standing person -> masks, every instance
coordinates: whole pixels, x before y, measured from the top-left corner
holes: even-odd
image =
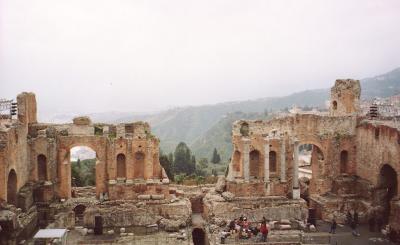
[[[356,227],[359,223],[359,216],[357,211],[355,209],[354,213],[354,217],[353,215],[354,219],[353,217],[355,223],[356,225]]]
[[[351,226],[353,236],[360,236],[360,235],[357,231],[356,229],[357,225],[354,219],[353,219],[350,225],[350,228]]]
[[[336,232],[337,223],[335,218],[333,218],[330,231],[329,233],[335,234]]]
[[[350,212],[349,210],[346,215],[346,222],[350,227],[352,222],[353,221],[353,217],[351,213]]]
[[[266,242],[267,241],[268,231],[269,233],[268,227],[266,223],[266,220],[263,220],[261,224],[260,231],[262,235],[262,242]]]

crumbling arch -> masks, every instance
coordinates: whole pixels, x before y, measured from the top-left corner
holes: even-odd
[[[79,219],[83,219],[83,216],[86,209],[86,206],[82,204],[78,204],[73,210],[75,214],[75,217]]]
[[[117,178],[126,178],[126,158],[124,154],[121,153],[117,155]]]
[[[40,153],[37,157],[37,177],[39,181],[44,181],[48,180],[47,173],[47,159],[45,155],[41,154]]]
[[[342,152],[341,150],[340,157],[340,173],[347,173],[349,172],[348,168],[349,168],[348,164],[348,160],[349,156],[348,155],[348,151],[344,150]]]
[[[144,153],[140,152],[136,152],[134,158],[134,178],[140,179],[144,179],[144,171],[145,161],[145,157]]]
[[[260,169],[261,163],[260,152],[257,150],[252,150],[249,155],[250,155],[250,163],[249,161],[250,172],[249,170],[250,177],[258,178],[261,177]]]
[[[7,202],[10,204],[17,206],[17,175],[14,169],[13,169],[9,172],[7,182]]]
[[[382,205],[384,209],[383,214],[383,218],[385,223],[388,223],[389,218],[391,210],[390,202],[398,193],[398,188],[397,190],[398,184],[397,173],[393,167],[388,164],[385,164],[381,167],[378,178],[377,191],[382,193],[381,205]]]

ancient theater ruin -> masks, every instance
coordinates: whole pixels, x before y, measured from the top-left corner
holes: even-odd
[[[348,211],[358,211],[360,223],[366,223],[369,219],[381,217],[384,224],[388,224],[394,237],[400,235],[400,207],[398,174],[400,170],[400,130],[393,118],[374,116],[362,114],[360,108],[361,87],[358,80],[337,80],[331,90],[329,112],[297,112],[280,116],[270,120],[240,120],[233,123],[232,134],[233,153],[225,176],[220,176],[216,184],[193,187],[171,184],[159,161],[159,141],[151,132],[149,125],[144,122],[113,124],[94,123],[87,117],[76,117],[71,124],[49,124],[37,122],[35,94],[23,93],[17,96],[18,110],[17,119],[1,118],[0,131],[0,244],[13,244],[32,237],[37,225],[50,228],[68,228],[73,232],[78,230],[85,244],[96,244],[96,234],[108,233],[116,243],[132,242],[138,233],[132,229],[138,227],[153,230],[153,238],[160,237],[156,244],[203,244],[236,243],[236,239],[229,237],[222,239],[221,234],[231,220],[244,215],[255,224],[265,217],[269,220],[271,229],[269,241],[285,244],[305,244],[317,241],[323,244],[327,234],[319,240],[311,235],[309,223],[314,223],[316,219],[329,221],[334,218],[344,224]],[[71,149],[77,146],[90,147],[95,153],[95,186],[93,191],[74,189],[71,182]],[[303,164],[305,158],[309,159],[308,165]],[[177,232],[172,235],[164,232]]]
[[[149,125],[143,122],[127,123],[115,125],[103,124],[93,124],[88,117],[76,117],[71,124],[52,124],[38,123],[36,117],[36,102],[35,95],[31,93],[23,93],[17,96],[18,110],[17,119],[3,118],[1,122],[0,135],[0,199],[7,201],[1,204],[1,240],[23,240],[33,232],[38,224],[45,228],[50,222],[52,226],[73,228],[79,216],[85,227],[94,228],[97,216],[101,218],[103,227],[124,227],[132,225],[151,224],[159,222],[161,217],[165,217],[164,223],[172,216],[179,225],[185,225],[189,217],[190,205],[188,200],[175,198],[171,201],[168,178],[159,161],[159,140],[151,133]],[[95,175],[95,189],[82,196],[78,191],[72,190],[70,152],[74,146],[87,146],[96,152]]]

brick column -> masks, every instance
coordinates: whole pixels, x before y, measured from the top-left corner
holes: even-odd
[[[264,181],[266,184],[266,189],[267,195],[270,195],[271,190],[270,181],[270,171],[269,164],[270,146],[270,138],[268,137],[265,138],[264,151],[264,156],[265,154],[264,161]]]
[[[281,139],[280,160],[281,165],[280,167],[281,171],[281,175],[280,180],[283,184],[284,183],[286,182],[286,148],[284,135]]]
[[[298,176],[299,172],[298,168],[299,158],[299,141],[296,139],[294,139],[294,148],[293,146],[294,151],[293,168],[293,184],[292,182],[293,188],[292,192],[293,198],[294,199],[299,199],[300,197],[300,192],[298,180]]]
[[[268,137],[265,138],[264,153],[265,156],[264,161],[264,182],[269,183],[270,181],[270,174],[269,163],[270,145],[270,138]]]
[[[250,177],[250,169],[249,160],[250,143],[250,139],[246,138],[243,138],[243,173],[245,181],[249,181]]]

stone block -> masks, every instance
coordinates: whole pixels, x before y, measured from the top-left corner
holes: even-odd
[[[290,230],[291,229],[291,225],[284,224],[280,224],[282,225],[279,225],[279,229],[282,230]]]
[[[150,200],[151,199],[151,195],[146,195],[148,194],[144,195],[138,195],[138,199],[141,200]]]
[[[152,200],[161,200],[165,198],[164,194],[152,194],[151,197]]]

